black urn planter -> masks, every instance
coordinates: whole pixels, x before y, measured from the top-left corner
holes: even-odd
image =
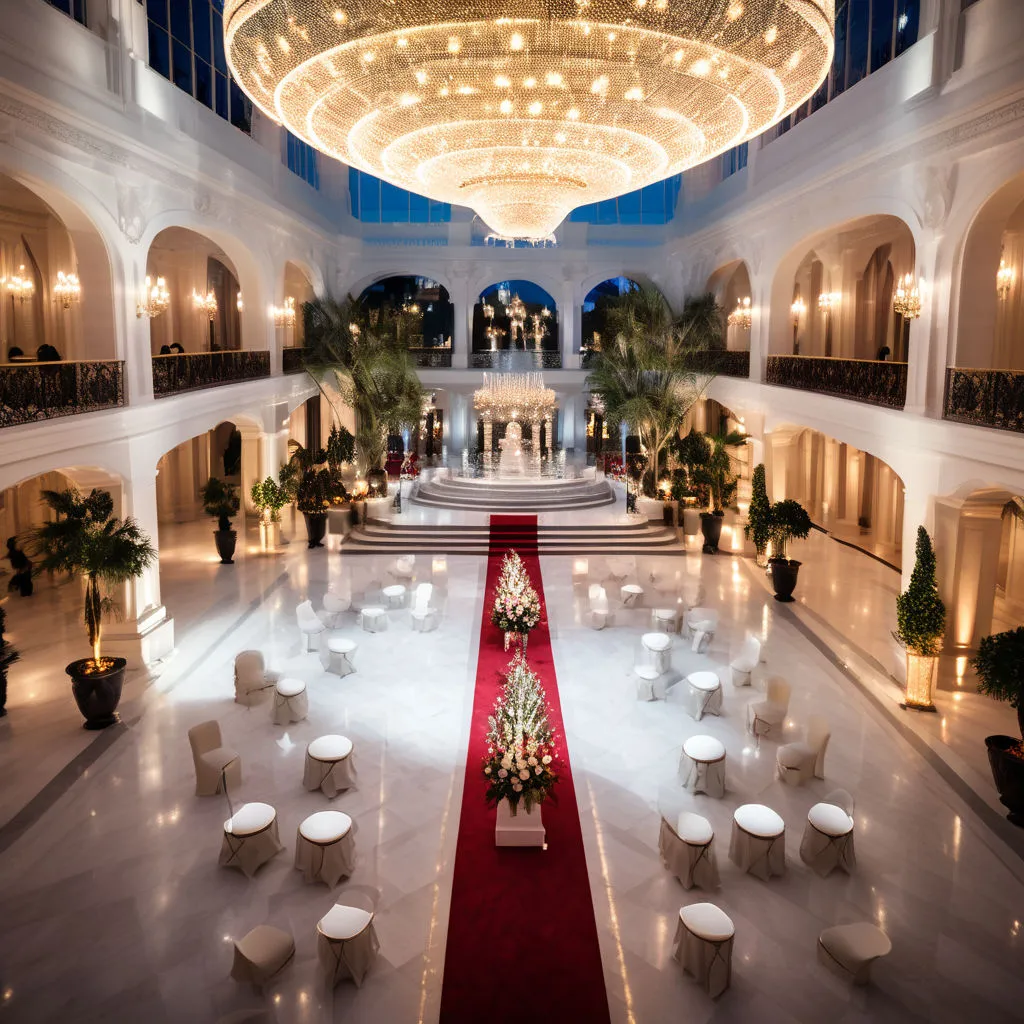
[[[1020,744],[1020,740],[1006,735],[987,736],[985,741],[992,775],[1002,803],[1009,811],[1007,817],[1010,822],[1019,827],[1024,827],[1024,760],[1014,755],[1012,750]]]
[[[306,527],[308,548],[311,549],[323,546],[323,540],[326,533],[327,523],[327,518],[326,514],[311,513],[303,513]]]
[[[790,602],[794,601],[792,594],[797,582],[799,568],[801,564],[799,561],[780,558],[771,558],[769,564],[775,599],[781,602]]]
[[[85,719],[84,729],[99,730],[115,724],[120,720],[116,712],[121,697],[127,662],[125,658],[103,658],[110,665],[101,671],[91,672],[86,670],[95,663],[91,658],[76,661],[68,665],[65,670],[72,680],[72,690],[80,711]]]
[[[724,519],[724,513],[701,513],[701,528],[704,539],[704,544],[702,549],[703,553],[713,554],[717,553]]]
[[[235,530],[231,529],[214,531],[214,537],[217,550],[221,560],[221,564],[233,564],[233,557],[236,547],[236,541],[237,535]]]

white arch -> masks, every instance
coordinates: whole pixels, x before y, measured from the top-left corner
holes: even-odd
[[[377,269],[352,280],[342,291],[356,299],[369,287],[374,284],[392,277],[417,277],[435,281],[445,287],[451,301],[455,301],[450,277],[439,269],[432,269],[428,272],[418,269],[413,269],[404,263],[384,269]]]

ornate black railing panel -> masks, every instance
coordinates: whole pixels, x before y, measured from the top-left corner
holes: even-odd
[[[510,350],[486,351],[470,353],[470,369],[496,369],[516,371],[523,371],[561,368],[561,354],[557,351],[530,351]]]
[[[409,351],[417,367],[424,368],[437,368],[452,367],[452,350],[448,348],[431,348],[410,348]]]
[[[831,395],[867,403],[901,409],[905,405],[907,382],[907,363],[901,362],[786,355],[768,355],[766,370],[766,383]]]
[[[184,392],[266,377],[270,376],[270,351],[231,350],[218,352],[159,355],[152,357],[154,395],[159,398]]]
[[[688,355],[688,363],[694,370],[721,375],[744,378],[749,377],[750,351],[716,350],[703,350],[693,352]]]
[[[0,428],[70,415],[124,406],[123,365],[122,361],[97,361],[93,362],[53,362],[12,364],[0,366]]]
[[[282,349],[282,363],[283,373],[290,374],[303,372],[304,368],[304,356],[305,350],[301,347],[292,347]]]
[[[1024,371],[948,367],[946,373],[944,408],[944,418],[958,422],[1020,432],[1024,432]]]

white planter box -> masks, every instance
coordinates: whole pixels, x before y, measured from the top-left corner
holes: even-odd
[[[687,507],[682,510],[682,523],[685,535],[690,536],[696,536],[701,532],[700,517],[700,512],[697,508]]]
[[[643,497],[637,497],[637,512],[642,515],[649,521],[654,520],[659,522],[663,521],[663,512],[664,504],[662,500]]]
[[[521,807],[513,817],[508,802],[504,798],[498,805],[495,832],[495,843],[497,847],[535,847],[546,848],[546,833],[542,821],[541,806],[537,805],[528,813]]]

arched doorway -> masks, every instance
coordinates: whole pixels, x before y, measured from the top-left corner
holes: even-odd
[[[366,311],[371,324],[379,330],[386,331],[405,343],[418,366],[450,366],[455,312],[447,289],[439,283],[427,277],[405,275],[387,277],[371,284],[360,293],[359,300]]]
[[[553,297],[542,287],[529,281],[516,279],[495,283],[482,290],[473,310],[472,349],[473,353],[512,351],[555,353],[559,351],[558,309]]]
[[[303,306],[315,297],[314,289],[305,271],[295,263],[290,261],[285,264],[283,279],[283,291],[284,297],[282,306],[274,308],[274,320],[283,348],[300,348],[304,345],[305,331],[305,323],[303,313]]]
[[[751,310],[751,281],[746,263],[742,260],[735,260],[720,267],[709,277],[706,290],[714,295],[717,303],[726,312],[725,337],[727,350],[750,351]]]
[[[625,294],[640,289],[639,282],[623,275],[602,281],[589,290],[583,301],[581,313],[581,328],[583,363],[585,367],[591,352],[600,351],[602,343],[606,339],[607,333],[606,322],[608,304]],[[590,437],[588,424],[588,438]]]

